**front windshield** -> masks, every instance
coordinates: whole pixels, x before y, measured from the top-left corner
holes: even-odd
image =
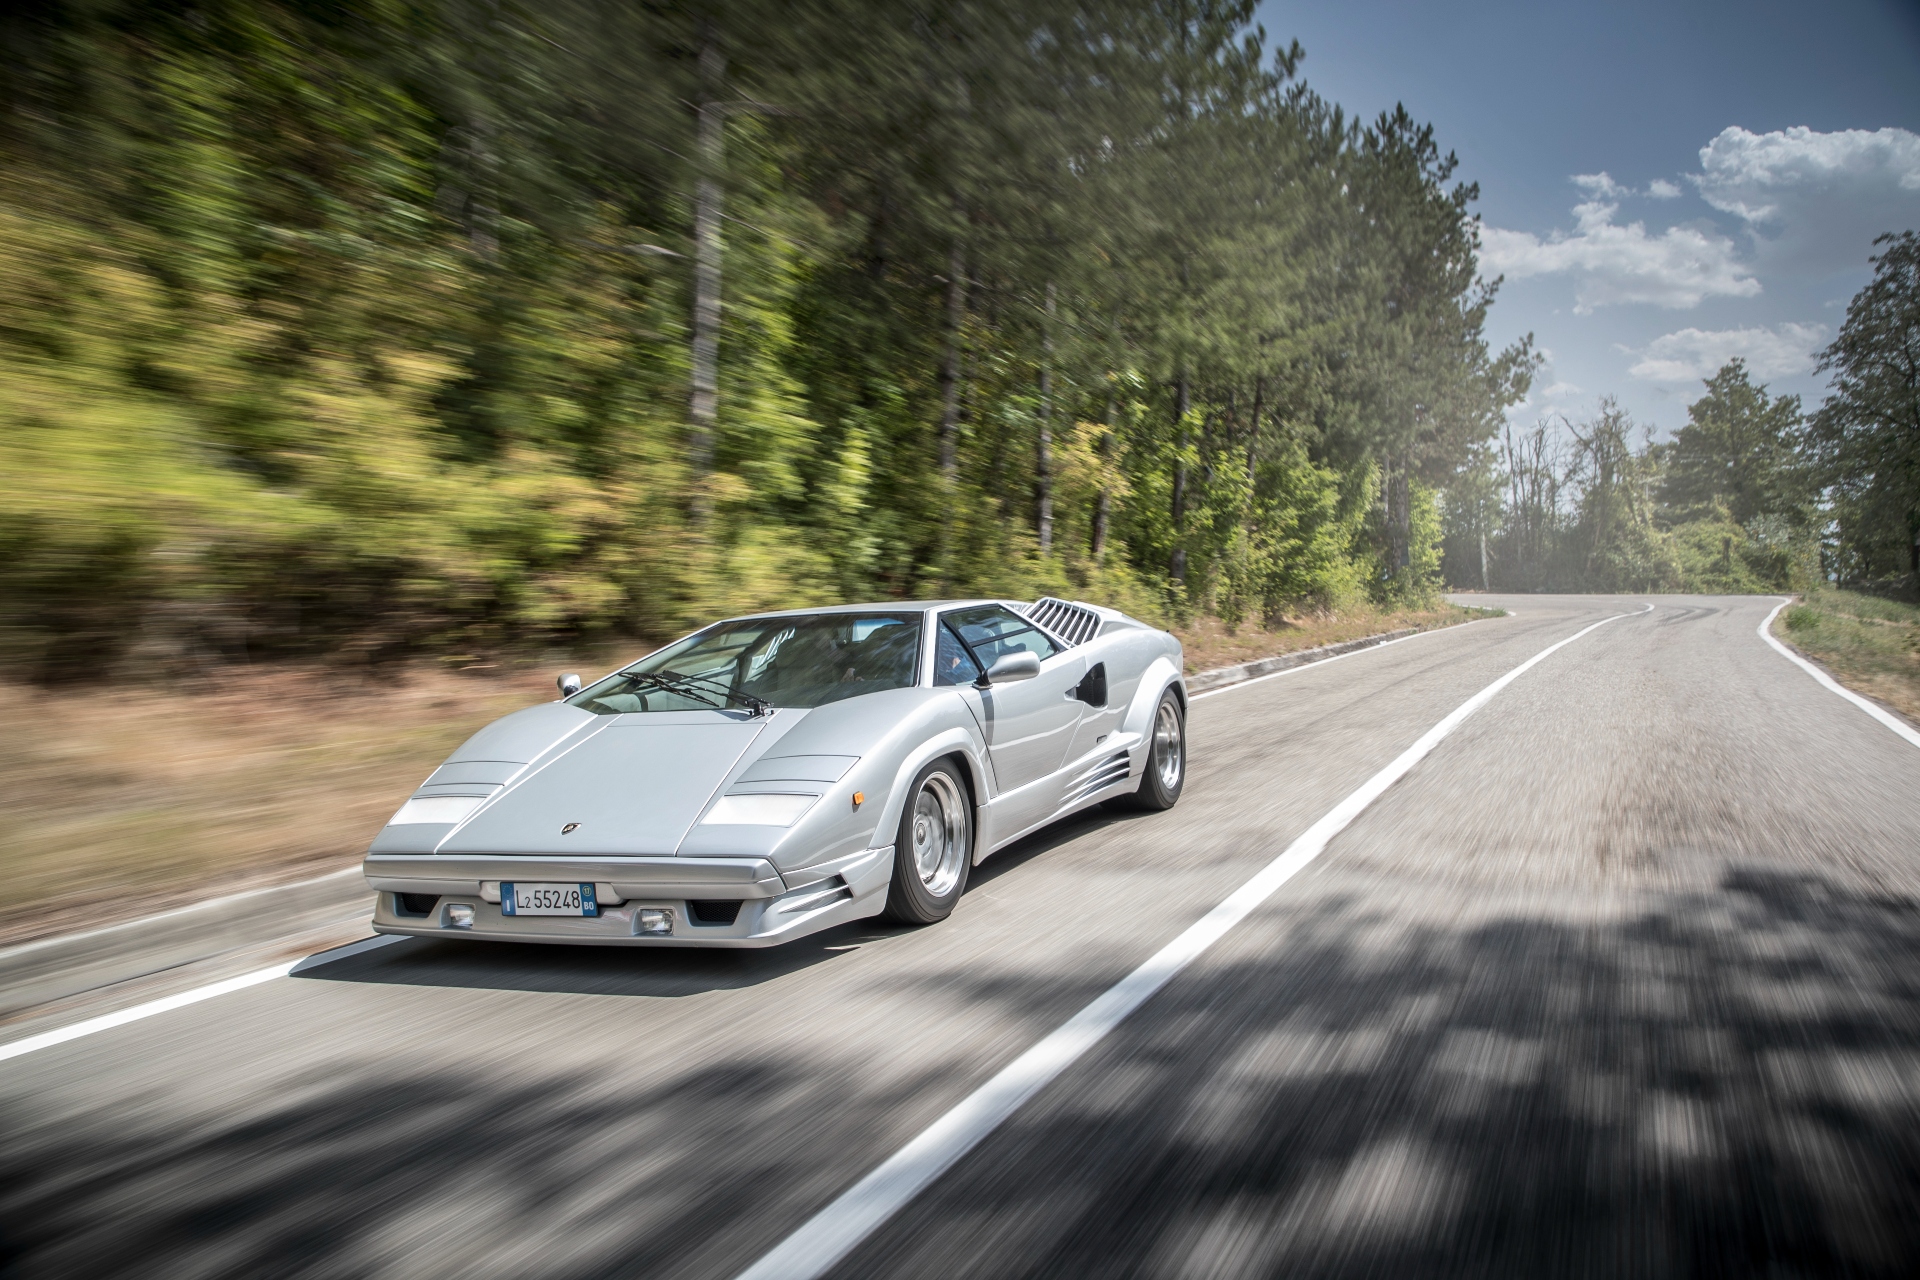
[[[920,613],[880,614],[831,613],[744,620],[719,624],[644,659],[565,700],[596,715],[722,708],[751,711],[756,703],[780,707],[806,708],[882,690],[909,687],[916,683],[921,625]]]

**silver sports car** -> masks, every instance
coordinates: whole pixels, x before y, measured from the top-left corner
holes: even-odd
[[[363,866],[377,897],[374,929],[387,933],[541,942],[748,947],[771,945],[878,913],[904,923],[935,923],[953,910],[974,864],[1039,827],[1092,804],[1123,797],[1150,810],[1173,806],[1184,784],[1186,695],[1179,640],[1111,609],[1047,598],[1033,604],[993,600],[863,605],[757,615],[718,622],[582,689],[578,676],[561,676],[562,700],[518,711],[476,733],[433,773],[376,837]]]

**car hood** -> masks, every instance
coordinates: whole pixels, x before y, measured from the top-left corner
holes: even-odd
[[[737,764],[769,726],[764,720],[698,714],[614,716],[510,785],[440,843],[439,853],[671,855]]]

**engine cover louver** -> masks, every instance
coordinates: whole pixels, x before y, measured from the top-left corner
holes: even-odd
[[[1021,610],[1029,620],[1066,641],[1070,647],[1083,644],[1095,637],[1101,627],[1101,617],[1096,611],[1087,606],[1051,597],[1044,597]]]

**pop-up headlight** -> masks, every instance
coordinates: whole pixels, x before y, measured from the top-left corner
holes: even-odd
[[[389,825],[416,824],[453,824],[461,822],[483,803],[484,796],[432,796],[409,799],[391,818]]]
[[[703,824],[790,826],[816,801],[817,796],[808,794],[781,794],[763,793],[725,795],[719,800],[702,820]]]

